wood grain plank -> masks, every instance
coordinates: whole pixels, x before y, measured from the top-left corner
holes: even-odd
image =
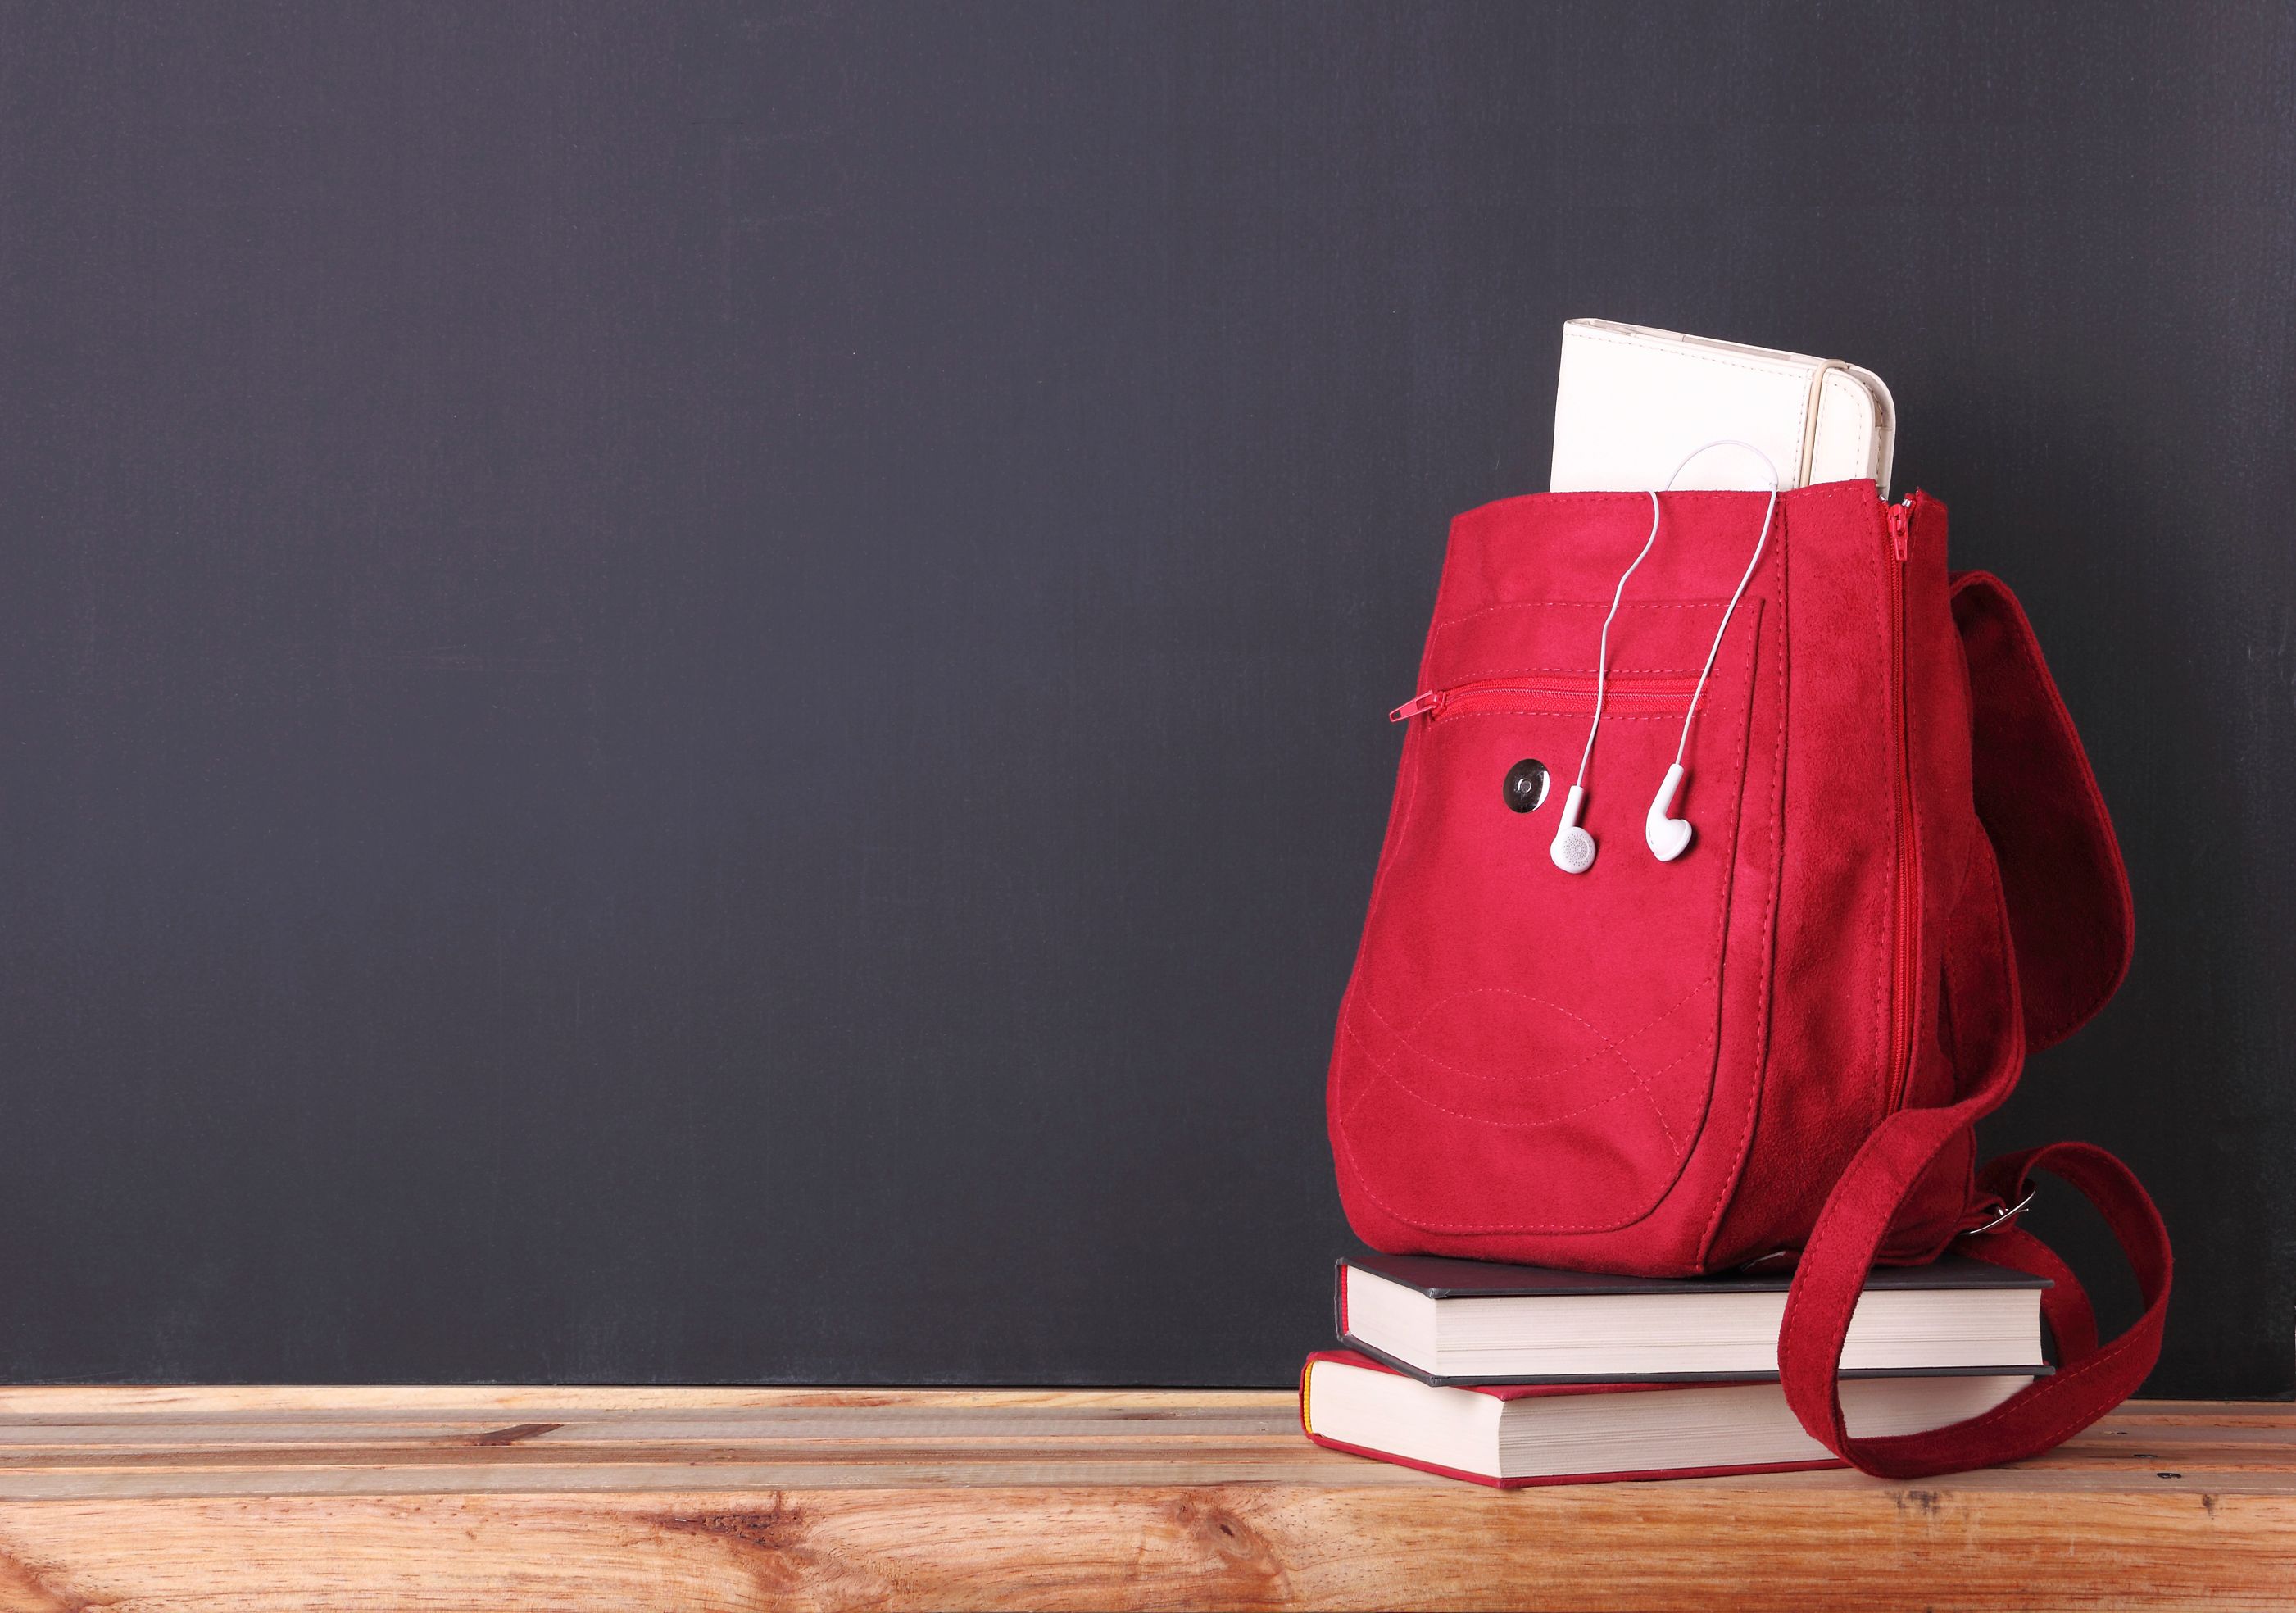
[[[1133,1411],[1216,1403],[1291,1404],[1290,1390],[627,1386],[541,1385],[14,1385],[0,1387],[0,1416],[86,1411],[101,1413],[168,1411],[264,1413],[284,1411],[432,1412],[483,1416],[540,1407],[610,1411],[645,1409],[748,1409],[782,1406],[1018,1408],[1104,1407]]]
[[[2069,1495],[2004,1502],[1974,1491],[1860,1492],[1815,1509],[1801,1494],[1618,1486],[1501,1494],[1466,1487],[1136,1486],[1085,1494],[980,1488],[534,1496],[143,1501],[129,1520],[102,1502],[0,1504],[0,1548],[23,1586],[0,1607],[390,1607],[1378,1608],[1713,1609],[1756,1591],[1771,1605],[1909,1607],[2285,1607],[2290,1518],[2285,1500]]]
[[[1499,1493],[1316,1448],[1299,1436],[1289,1394],[1266,1392],[71,1389],[0,1392],[0,1609],[62,1609],[817,1608],[1715,1608],[1745,1604],[1893,1608],[2285,1607],[2296,1543],[2296,1407],[2135,1403],[2049,1456],[2012,1468],[1900,1485],[1840,1471]]]

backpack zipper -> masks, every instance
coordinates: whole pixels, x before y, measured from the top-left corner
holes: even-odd
[[[1914,1063],[1915,997],[1919,986],[1919,851],[1912,798],[1905,620],[1905,570],[1909,553],[1911,497],[1887,508],[1888,523],[1896,565],[1889,568],[1891,645],[1896,684],[1896,833],[1890,1043],[1892,1064],[1885,1094],[1885,1113],[1894,1112],[1905,1103]]]
[[[1527,698],[1567,704],[1562,708],[1566,714],[1592,713],[1598,684],[1595,676],[1547,675],[1535,685],[1507,679],[1481,679],[1424,692],[1389,713],[1390,722],[1400,722],[1423,714],[1433,720],[1460,711],[1502,709]],[[1638,702],[1689,700],[1698,683],[1695,674],[1677,677],[1608,677],[1603,687],[1604,698]]]

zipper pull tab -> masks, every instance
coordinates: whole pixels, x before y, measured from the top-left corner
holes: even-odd
[[[1910,514],[1912,502],[1910,498],[1902,503],[1889,506],[1889,522],[1896,559],[1903,563],[1908,555]]]
[[[1431,690],[1419,695],[1411,701],[1393,710],[1389,715],[1390,722],[1401,722],[1423,712],[1432,712],[1439,707],[1441,696],[1439,692]]]

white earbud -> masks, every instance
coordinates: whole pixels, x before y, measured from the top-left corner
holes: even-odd
[[[1779,499],[1780,480],[1775,465],[1761,450],[1736,439],[1707,443],[1684,457],[1666,483],[1668,490],[1692,461],[1712,449],[1733,446],[1754,454],[1770,470],[1770,493],[1753,552],[1725,609],[1684,716],[1676,756],[1646,816],[1645,838],[1650,850],[1661,861],[1673,861],[1690,847],[1693,832],[1688,821],[1669,816],[1685,774],[1684,761],[1692,725],[1727,629],[1767,547],[1767,532]],[[1652,523],[1644,545],[1619,578],[1599,635],[1594,710],[1575,781],[1569,793],[1550,854],[1556,867],[1570,874],[1586,873],[1595,860],[1596,843],[1578,824],[1588,765],[1604,712],[1607,691],[1608,631],[1620,607],[1625,587],[1651,551],[1660,532],[1661,508],[1658,490],[1652,490]]]
[[[1645,838],[1651,851],[1660,861],[1670,861],[1680,856],[1688,847],[1693,835],[1692,827],[1686,820],[1670,816],[1685,770],[1678,761],[1669,768],[1662,784],[1646,815]]]
[[[1755,454],[1771,472],[1771,489],[1753,552],[1724,612],[1685,712],[1675,757],[1645,817],[1645,840],[1657,860],[1668,863],[1680,857],[1692,843],[1693,830],[1687,820],[1670,816],[1685,774],[1684,761],[1693,720],[1730,621],[1766,550],[1768,530],[1776,507],[1780,481],[1775,467],[1759,449],[1742,441],[1727,440],[1704,446],[1685,459],[1669,480],[1669,488],[1692,459],[1715,447],[1736,447]]]
[[[1583,874],[1591,867],[1595,858],[1595,844],[1591,835],[1578,825],[1585,794],[1583,787],[1574,784],[1569,791],[1562,809],[1560,826],[1550,849],[1551,858],[1557,868],[1570,874]]]

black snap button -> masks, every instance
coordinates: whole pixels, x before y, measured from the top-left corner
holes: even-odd
[[[1502,785],[1505,805],[1518,812],[1529,812],[1538,808],[1546,798],[1548,789],[1548,773],[1543,763],[1536,760],[1528,759],[1516,762],[1508,771]]]

